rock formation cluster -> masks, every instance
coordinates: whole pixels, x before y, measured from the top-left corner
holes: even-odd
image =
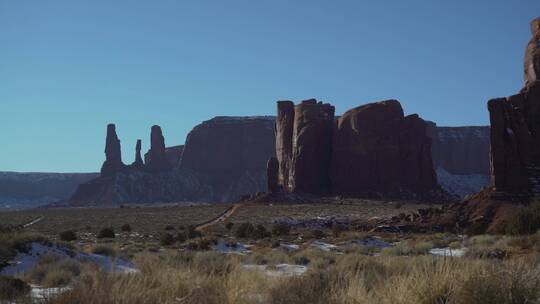
[[[431,157],[431,139],[427,135],[427,123],[415,114],[404,117],[400,102],[393,100],[367,104],[348,111],[336,121],[333,106],[311,99],[302,102],[295,106],[291,101],[281,101],[277,103],[278,115],[276,121],[276,153],[279,166],[278,182],[283,190],[298,193],[372,196],[381,194],[402,195],[406,192],[413,194],[425,193],[438,188],[437,181]]]
[[[151,128],[151,147],[144,156],[144,163],[141,156],[141,140],[137,141],[135,152],[135,161],[129,166],[124,165],[121,158],[121,148],[114,124],[108,125],[105,152],[106,156],[101,175],[97,178],[81,185],[68,202],[72,205],[111,205],[127,203],[147,203],[193,201],[227,202],[236,200],[244,195],[264,190],[267,186],[266,169],[265,165],[268,158],[275,155],[273,140],[274,117],[216,117],[197,126],[189,134],[185,145],[166,147],[161,128],[157,125]]]
[[[537,76],[540,72],[540,18],[531,21],[532,37],[526,49],[524,64],[524,71],[525,85],[519,94],[504,98],[493,99],[488,102],[488,109],[490,114],[491,134],[491,160],[492,184],[495,190],[513,193],[525,193],[531,196],[540,194],[540,80]]]

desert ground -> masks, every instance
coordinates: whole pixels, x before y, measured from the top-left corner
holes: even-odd
[[[384,219],[400,213],[411,213],[419,208],[439,206],[405,202],[362,200],[341,200],[337,203],[329,201],[309,204],[272,204],[242,205],[230,212],[231,205],[210,205],[110,208],[42,209],[0,213],[0,246],[2,289],[0,303],[7,303],[536,303],[540,298],[540,270],[537,263],[540,256],[540,234],[521,236],[466,235],[447,233],[415,233],[366,230],[362,223]]]

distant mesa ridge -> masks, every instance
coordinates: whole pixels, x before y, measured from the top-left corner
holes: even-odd
[[[122,162],[120,141],[114,124],[107,125],[105,159],[100,176],[88,182],[81,184],[75,193],[67,202],[70,206],[97,206],[135,203],[145,204],[187,201],[222,202],[234,201],[247,194],[251,194],[281,187],[291,173],[296,180],[291,180],[291,186],[300,191],[311,192],[310,186],[319,194],[328,194],[332,188],[331,175],[341,178],[336,167],[341,165],[339,160],[332,157],[331,150],[323,148],[324,154],[315,156],[306,154],[310,146],[313,151],[319,151],[323,142],[328,147],[338,144],[343,145],[343,137],[349,130],[357,128],[352,122],[358,114],[349,113],[340,118],[334,117],[333,108],[330,104],[324,105],[312,99],[296,106],[290,101],[278,101],[278,116],[216,117],[198,125],[188,134],[185,145],[166,147],[161,128],[155,125],[151,130],[151,147],[142,160],[141,153],[141,141],[137,140],[133,164],[126,165]],[[469,127],[450,128],[457,136],[451,141],[437,138],[448,133],[446,127],[436,127],[434,123],[426,122],[426,132],[432,140],[432,146],[434,168],[442,166],[446,175],[454,174],[452,189],[456,187],[454,181],[460,179],[461,174],[474,174],[487,168],[478,168],[476,163],[471,161],[469,167],[459,166],[461,159],[483,159],[488,162],[489,137],[478,145],[473,144],[478,139],[468,135]],[[434,153],[442,143],[454,152],[447,155]],[[324,176],[305,181],[301,176],[313,176],[314,172],[323,172]],[[371,188],[367,187],[360,192],[388,191],[388,189]],[[355,148],[340,153],[354,156]],[[484,135],[489,127],[475,127]],[[274,184],[268,179],[276,175],[279,181]],[[308,167],[313,161],[323,165],[316,167]],[[300,139],[293,148],[293,136]],[[311,124],[313,119],[321,122],[317,125]],[[333,138],[335,132],[341,134],[338,139]],[[286,168],[294,167],[293,174]],[[316,137],[317,142],[308,142]],[[406,120],[400,115],[398,120]],[[341,128],[337,127],[341,118]],[[275,157],[275,162],[267,161]],[[452,157],[452,162],[444,158]],[[269,172],[267,167],[275,171]]]

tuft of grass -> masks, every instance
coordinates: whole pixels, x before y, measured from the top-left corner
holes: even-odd
[[[113,257],[117,255],[117,253],[115,249],[109,246],[99,244],[95,246],[94,246],[91,251],[92,253],[105,256]]]
[[[29,285],[20,279],[10,277],[0,276],[0,302],[7,301],[7,303],[23,298],[27,297],[31,289]]]
[[[528,235],[536,233],[540,228],[540,202],[534,201],[529,207],[520,209],[513,217],[511,217],[506,226],[506,233],[512,235]]]
[[[55,254],[46,254],[41,256],[35,267],[34,267],[24,274],[24,276],[28,281],[46,287],[55,287],[64,286],[70,283],[74,278],[80,274],[80,266],[78,262],[68,258],[64,258]]]

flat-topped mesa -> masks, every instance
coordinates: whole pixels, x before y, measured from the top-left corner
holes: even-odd
[[[415,114],[404,117],[403,109],[397,100],[388,100],[380,102],[367,104],[347,111],[339,120],[334,137],[332,157],[331,172],[332,189],[335,194],[356,195],[369,195],[373,193],[393,193],[397,194],[404,189],[413,192],[424,192],[438,188],[431,155],[431,139],[427,133],[427,123]]]
[[[115,124],[108,124],[107,129],[106,142],[105,147],[105,151],[106,159],[102,166],[101,171],[101,176],[110,176],[115,174],[124,168],[121,157],[121,148],[120,141],[117,136],[116,131]]]
[[[135,169],[143,169],[144,167],[144,163],[141,156],[141,149],[142,143],[140,139],[138,139],[136,143],[135,161],[131,164],[131,167]]]
[[[527,46],[525,54],[524,65],[525,88],[532,86],[536,82],[540,81],[540,17],[535,19],[531,23],[531,28],[532,36]]]
[[[151,129],[151,146],[149,150],[145,155],[145,164],[146,168],[152,171],[168,171],[172,169],[172,166],[169,161],[166,153],[164,137],[163,137],[161,128],[157,125],[153,125]]]

